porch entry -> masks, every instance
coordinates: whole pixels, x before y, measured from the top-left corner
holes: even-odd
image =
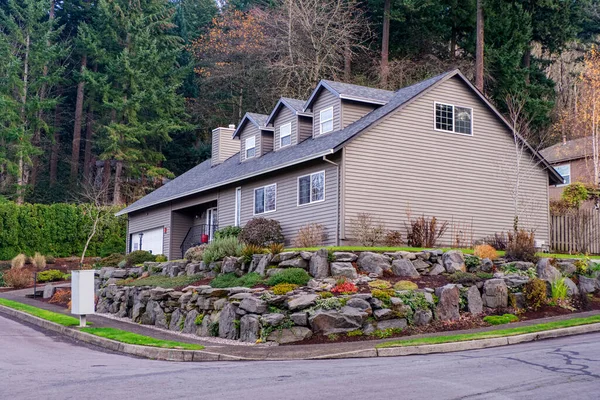
[[[211,242],[218,227],[218,209],[216,200],[209,202],[174,211],[172,217],[173,245],[180,247],[181,257],[183,257],[186,251],[190,248],[201,244],[205,244]],[[177,253],[174,249],[172,254]]]

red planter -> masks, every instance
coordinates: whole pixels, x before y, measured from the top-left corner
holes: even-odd
[[[209,236],[206,234],[202,234],[201,237],[201,243],[204,244],[208,243],[209,241]]]

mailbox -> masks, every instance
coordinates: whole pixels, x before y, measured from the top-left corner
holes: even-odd
[[[71,313],[80,316],[80,326],[85,326],[86,315],[95,314],[95,286],[94,284],[95,270],[75,270],[71,272],[71,303],[72,301]]]

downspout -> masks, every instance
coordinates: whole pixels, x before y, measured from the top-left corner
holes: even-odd
[[[327,158],[327,154],[322,157],[323,161],[324,161],[333,165],[336,166],[336,170],[338,183],[336,197],[337,204],[336,219],[336,224],[335,245],[339,247],[339,239],[340,221],[339,216],[340,218],[340,209],[341,205],[339,199],[340,201],[340,168],[339,164],[332,161]]]

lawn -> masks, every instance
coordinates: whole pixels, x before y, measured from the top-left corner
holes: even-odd
[[[49,311],[25,304],[1,298],[0,299],[0,305],[1,305],[20,311],[22,311],[29,314],[43,319],[49,321],[65,326],[79,326],[79,319],[74,317],[62,314]]]
[[[87,333],[109,339],[117,341],[122,343],[170,349],[197,350],[204,350],[204,346],[200,345],[166,340],[162,340],[114,328],[81,328],[80,330]]]
[[[591,317],[581,318],[575,318],[559,321],[551,322],[519,327],[488,331],[470,334],[463,334],[443,336],[409,339],[404,339],[392,341],[380,344],[376,346],[377,348],[398,347],[448,343],[493,338],[512,336],[523,334],[541,332],[556,329],[571,327],[596,323],[600,323],[600,315],[596,315]]]
[[[116,283],[119,285],[130,286],[148,286],[161,287],[166,289],[171,288],[179,287],[188,285],[203,279],[203,275],[197,275],[189,276],[185,275],[171,278],[171,277],[160,275],[151,275],[150,277],[133,280],[122,280]]]

